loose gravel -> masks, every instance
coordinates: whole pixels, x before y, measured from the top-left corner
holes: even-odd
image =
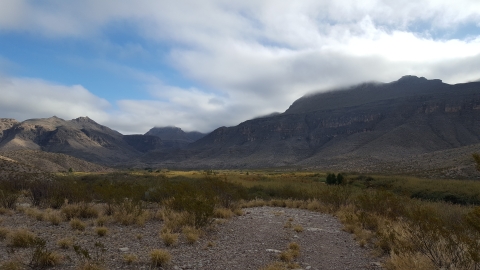
[[[369,256],[370,251],[359,246],[353,239],[352,235],[341,230],[342,226],[337,219],[329,215],[300,209],[269,207],[244,208],[245,215],[233,218],[217,225],[196,243],[190,246],[182,237],[176,246],[166,247],[159,237],[162,221],[151,220],[143,226],[124,226],[116,224],[107,224],[110,233],[103,237],[96,236],[93,221],[87,221],[88,227],[82,232],[72,230],[66,221],[57,226],[53,225],[46,221],[37,221],[23,214],[17,212],[10,216],[0,216],[0,226],[12,229],[21,227],[27,228],[47,240],[47,247],[61,254],[66,258],[61,266],[51,269],[76,269],[82,258],[71,249],[60,249],[56,243],[60,238],[73,237],[76,243],[89,250],[94,255],[94,242],[101,242],[106,248],[105,252],[98,254],[103,260],[107,269],[150,269],[149,252],[153,249],[166,248],[172,255],[172,262],[162,269],[259,269],[275,261],[279,261],[278,256],[280,252],[286,250],[289,243],[295,242],[300,245],[300,256],[294,261],[303,269],[382,269],[377,259]],[[0,240],[0,262],[16,257],[26,259],[32,251],[18,249],[12,253],[5,240]],[[136,254],[139,261],[131,265],[126,264],[123,258],[124,254]],[[294,230],[295,226],[304,230],[300,232]]]

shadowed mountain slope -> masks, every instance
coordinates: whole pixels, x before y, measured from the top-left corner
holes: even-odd
[[[151,129],[144,135],[149,135],[156,136],[162,139],[163,140],[184,141],[190,143],[195,141],[205,136],[205,134],[198,132],[195,131],[191,132],[184,132],[181,128],[175,127],[155,127]]]
[[[384,164],[400,161],[430,153],[463,147],[480,143],[480,82],[451,85],[443,83],[439,80],[429,80],[412,76],[406,76],[392,83],[367,83],[336,91],[305,96],[294,102],[285,113],[274,116],[250,120],[233,127],[221,127],[199,140],[189,145],[187,150],[161,157],[149,153],[142,161],[149,162],[156,159],[159,164],[165,164],[196,167],[261,167],[292,166],[361,170],[367,167],[380,171],[385,169]]]

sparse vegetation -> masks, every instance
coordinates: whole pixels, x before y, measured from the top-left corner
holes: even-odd
[[[108,228],[106,227],[96,227],[95,230],[96,234],[101,237],[106,236],[108,232]]]
[[[61,248],[64,249],[68,249],[73,246],[73,242],[74,243],[72,238],[66,237],[67,238],[63,238],[57,241],[57,245]]]
[[[75,230],[82,231],[84,231],[86,227],[86,223],[77,218],[72,218],[69,223],[71,228]]]
[[[378,255],[388,257],[384,267],[388,269],[426,268],[463,269],[473,269],[480,266],[480,226],[480,211],[479,182],[454,180],[422,179],[412,177],[376,175],[370,176],[335,174],[335,184],[327,185],[329,174],[302,172],[289,173],[281,172],[252,172],[248,174],[228,172],[202,173],[182,172],[156,173],[143,173],[81,174],[73,173],[61,176],[48,182],[36,181],[19,181],[10,186],[0,181],[4,201],[6,193],[19,195],[16,200],[32,202],[35,207],[23,206],[15,209],[0,205],[3,210],[22,212],[36,220],[49,222],[56,225],[68,219],[73,230],[85,230],[87,224],[94,224],[96,234],[101,235],[107,232],[105,225],[115,222],[128,226],[145,224],[151,219],[164,221],[160,237],[167,246],[175,245],[181,233],[188,244],[196,243],[203,231],[216,219],[223,220],[242,213],[241,207],[269,206],[299,208],[330,213],[338,216],[344,226],[344,230],[354,234],[360,245],[375,249]],[[35,247],[36,235],[3,227],[0,230],[0,240],[5,240],[9,247]],[[287,269],[295,262],[295,249],[290,247],[282,255],[281,269]],[[285,228],[301,232],[304,228],[289,218],[285,223]],[[86,258],[82,263],[87,267],[102,267],[101,263]],[[75,243],[60,240],[57,245],[67,249]],[[279,211],[275,211],[275,219],[288,219]],[[83,254],[82,249],[77,246],[76,254]],[[213,246],[215,242],[211,241],[207,245]]]
[[[183,226],[182,232],[184,235],[187,242],[187,243],[192,244],[193,244],[198,241],[199,237],[200,239],[201,232],[200,230],[190,226],[185,226],[184,228]]]
[[[168,246],[172,246],[177,244],[178,240],[179,234],[175,233],[173,233],[169,230],[168,229],[164,231],[163,230],[160,234],[160,237],[165,245],[168,247]]]
[[[25,248],[30,247],[34,245],[37,238],[37,236],[32,232],[26,229],[20,229],[12,231],[11,232],[7,234],[7,245],[11,247],[20,248]]]
[[[155,249],[150,252],[150,260],[153,267],[157,267],[164,266],[170,263],[171,259],[171,255],[167,250],[161,249]]]
[[[122,257],[124,258],[124,262],[129,265],[130,265],[138,261],[138,256],[134,254],[126,254]]]

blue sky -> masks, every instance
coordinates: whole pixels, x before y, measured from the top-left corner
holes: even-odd
[[[294,100],[310,92],[327,90],[368,81],[390,82],[409,74],[455,83],[480,80],[480,2],[475,0],[384,1],[376,0],[341,0],[333,1],[311,0],[288,1],[252,0],[147,1],[105,0],[64,1],[2,0],[0,7],[0,117],[20,120],[54,116],[70,119],[85,115],[124,134],[143,133],[152,127],[174,125],[187,130],[210,131],[221,126],[230,126],[258,116],[285,111]]]

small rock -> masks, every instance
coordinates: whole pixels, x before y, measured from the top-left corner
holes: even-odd
[[[282,253],[281,252],[280,250],[272,249],[266,249],[266,252],[278,253]]]
[[[119,251],[124,252],[128,252],[129,250],[129,248],[125,247],[121,248],[119,248]]]

